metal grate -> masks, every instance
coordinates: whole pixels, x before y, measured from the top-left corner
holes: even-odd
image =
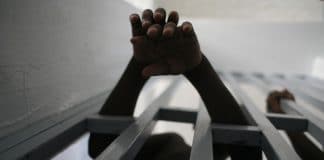
[[[132,117],[100,116],[95,114],[101,106],[105,98],[109,94],[105,93],[92,98],[86,102],[65,113],[61,116],[47,119],[23,130],[0,139],[0,159],[8,160],[13,159],[46,159],[61,150],[87,131],[101,133],[108,133],[119,134],[119,137],[101,153],[97,160],[102,160],[106,159],[113,160],[129,160],[133,159],[141,148],[147,138],[149,137],[154,126],[158,120],[164,120],[189,123],[195,123],[195,130],[191,153],[190,160],[213,160],[212,145],[215,142],[229,144],[237,144],[249,146],[260,146],[268,159],[275,160],[296,160],[301,159],[294,150],[284,139],[277,129],[289,131],[306,132],[310,133],[323,147],[324,143],[324,120],[310,112],[307,108],[292,101],[284,100],[282,103],[283,109],[289,114],[269,114],[261,112],[253,101],[241,87],[239,82],[247,82],[258,88],[266,94],[270,91],[269,84],[276,84],[286,87],[297,95],[297,99],[301,99],[317,107],[320,112],[324,111],[324,102],[322,98],[324,93],[324,82],[307,76],[285,76],[281,75],[271,76],[260,74],[226,73],[220,73],[221,78],[228,83],[231,90],[239,102],[242,102],[242,108],[246,117],[248,118],[252,125],[248,126],[236,125],[211,124],[207,111],[202,103],[198,111],[180,109],[175,107],[165,106],[169,100],[180,81],[176,81],[159,97],[136,119]]]

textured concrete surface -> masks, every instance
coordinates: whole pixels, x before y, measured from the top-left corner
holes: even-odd
[[[60,0],[56,1],[46,0],[31,0],[27,1],[9,0],[1,0],[0,5],[0,103],[1,108],[0,117],[0,125],[1,131],[8,131],[25,126],[50,114],[58,113],[100,92],[113,87],[131,56],[131,45],[129,44],[130,30],[128,19],[128,14],[136,10],[125,2],[116,0],[109,1],[101,0],[92,1],[82,0]]]
[[[55,1],[47,0],[31,0],[27,1],[9,0],[0,0],[0,7],[0,135],[11,132],[29,125],[49,115],[62,113],[68,108],[102,91],[113,88],[128,61],[131,56],[131,45],[129,44],[130,30],[128,19],[129,14],[138,10],[123,1],[115,0],[59,0]],[[184,5],[177,5],[178,1],[168,4],[159,1],[148,5],[166,7],[170,10],[174,7],[182,7],[180,12],[190,18],[182,18],[182,20],[192,20],[199,37],[203,51],[215,65],[216,69],[225,70],[260,71],[270,73],[274,72],[293,73],[311,73],[315,62],[323,58],[324,46],[324,24],[320,20],[320,10],[317,6],[317,1],[299,1],[294,5],[290,6],[291,0],[284,4],[278,6],[263,1],[255,4],[256,8],[247,4],[242,7],[232,1],[227,1],[228,11],[219,11],[208,14],[206,7],[211,11],[215,7],[221,6],[202,1],[198,4],[192,0]],[[197,98],[189,84],[185,84],[180,89],[178,96],[171,104],[195,107]],[[184,130],[183,135],[187,137],[187,143],[191,143],[192,133],[191,126],[179,127],[161,123],[156,132]],[[153,90],[146,89],[138,106],[145,106],[152,97],[158,95],[166,80]],[[226,18],[234,17],[241,20],[236,22],[221,21],[216,15],[222,15]],[[245,20],[261,20],[269,17],[273,17],[270,21],[281,21],[276,23],[270,22],[245,22]],[[188,95],[193,102],[184,101]],[[140,114],[142,108],[137,108],[136,115]],[[194,11],[192,6],[199,6]],[[260,107],[264,103],[260,101]],[[250,5],[255,3],[251,0]],[[255,13],[265,13],[261,15]]]

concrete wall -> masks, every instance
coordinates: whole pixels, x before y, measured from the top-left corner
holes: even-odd
[[[24,1],[14,0],[0,0],[0,104],[1,108],[0,117],[0,132],[8,132],[27,125],[48,115],[61,112],[77,103],[114,86],[132,54],[129,41],[130,35],[130,29],[128,19],[129,14],[136,10],[123,1],[115,0],[33,0]]]
[[[30,124],[49,115],[58,114],[77,103],[114,86],[128,61],[131,56],[131,47],[129,43],[130,31],[128,20],[128,14],[138,10],[123,1],[115,0],[30,0],[26,1],[10,0],[0,0],[0,104],[1,108],[0,117],[0,133],[12,131]],[[203,50],[215,65],[215,69],[226,70],[236,70],[291,73],[311,73],[313,61],[319,57],[323,58],[324,36],[323,23],[318,22],[300,23],[241,23],[223,22],[213,19],[206,19],[195,18],[186,20],[192,20],[197,31]]]
[[[322,8],[320,0],[253,0],[198,0],[200,1],[192,0],[180,0],[169,2],[171,1],[159,0],[154,0],[153,7],[157,7],[162,6],[171,10],[178,10],[183,15],[188,17],[201,18],[214,18],[224,20],[236,20],[269,21],[319,21],[323,20],[322,12]],[[136,2],[137,6],[146,6],[144,5],[140,5],[137,3],[143,2],[143,4],[147,4],[145,0],[127,0]]]

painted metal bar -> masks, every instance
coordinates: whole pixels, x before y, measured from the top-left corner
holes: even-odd
[[[310,76],[305,76],[304,80],[307,81],[311,84],[318,88],[324,89],[324,80],[321,80],[317,78]]]
[[[319,98],[312,93],[311,91],[307,90],[307,88],[302,86],[295,85],[289,81],[287,81],[278,77],[273,77],[269,76],[267,77],[271,82],[276,83],[288,88],[290,90],[296,95],[297,95],[299,99],[303,99],[305,101],[309,103],[315,107],[320,111],[324,113],[324,101],[320,98]]]
[[[196,121],[197,115],[197,111],[195,110],[183,109],[183,107],[175,107],[171,106],[169,107],[162,107],[159,112],[158,119],[161,120],[171,121],[178,122],[195,123]]]
[[[324,94],[324,88],[322,88],[313,84],[312,82],[305,78],[302,79],[295,76],[291,76],[287,78],[295,83],[298,83],[298,85],[304,85],[308,86],[309,90],[310,90],[316,94],[316,95],[320,95],[323,96]]]
[[[45,159],[51,156],[59,151],[74,140],[86,132],[86,127],[84,119],[88,115],[81,115],[83,116],[75,117],[65,121],[60,124],[58,124],[43,132],[38,134],[19,144],[0,154],[0,159],[8,160],[21,159]],[[92,114],[96,111],[93,111],[89,113],[82,113],[85,114]]]
[[[269,86],[271,84],[266,83],[263,78],[266,77],[261,74],[254,74],[252,75],[244,75],[244,78],[248,79],[249,83],[254,85],[263,92],[267,95],[272,91]],[[286,106],[282,106],[283,110],[287,113],[291,115],[301,115],[300,113],[293,109],[285,107]]]
[[[272,124],[265,116],[260,110],[258,110],[254,103],[251,100],[239,86],[233,76],[229,74],[222,74],[227,82],[229,82],[231,88],[239,99],[243,102],[244,106],[247,110],[250,115],[255,121],[260,129],[263,135],[261,139],[261,146],[266,155],[269,159],[280,160],[299,160],[301,159],[293,149],[288,145],[284,139]]]
[[[135,122],[135,118],[130,116],[104,116],[96,114],[94,115],[92,115],[87,118],[87,128],[91,133],[95,133],[114,134],[119,134],[128,127],[131,123]]]
[[[16,141],[13,136],[6,137],[9,139],[4,139],[1,141],[1,145],[6,145],[6,142],[10,147],[0,153],[0,159],[8,160],[19,159],[47,159],[63,149],[66,146],[72,142],[80,136],[86,131],[86,124],[85,120],[87,116],[93,114],[99,110],[107,94],[106,93],[92,98],[77,106],[71,110],[63,113],[60,116],[49,118],[55,122],[56,122],[54,126],[52,121],[48,121],[40,122],[26,129],[28,131],[23,131],[19,133],[13,135],[18,137],[15,137],[21,141]],[[50,125],[45,128],[47,129],[42,129],[43,126],[44,128],[46,124]],[[24,137],[26,139],[20,139],[20,137]]]
[[[213,142],[215,143],[234,144],[254,146],[260,146],[260,137],[261,133],[257,126],[230,125],[216,124],[212,124]],[[131,124],[136,120],[132,117],[126,116],[107,116],[93,115],[87,118],[87,127],[90,132],[119,134]],[[273,114],[265,114],[266,116],[272,123],[277,129],[282,129],[288,131],[298,131],[302,132],[307,130],[308,120],[300,116],[295,115]],[[183,107],[161,107],[158,116],[158,120],[164,120],[180,122],[192,122],[192,120],[196,118],[197,112],[193,110],[183,109]],[[181,117],[183,118],[176,118]]]
[[[178,79],[175,83],[174,81],[163,94],[155,100],[153,102],[140,116],[139,118],[126,129],[100,154],[96,160],[133,160],[140,149],[150,135],[153,128],[156,122],[157,114],[159,110],[163,103],[167,103],[172,95],[173,90],[177,88],[179,81]]]
[[[307,120],[308,118],[308,126],[307,130],[320,144],[324,146],[324,120],[317,117],[313,115],[314,114],[310,112],[303,107],[299,105],[292,101],[287,100],[283,100],[282,102],[281,100],[281,106],[285,106],[289,108],[291,108],[297,111],[303,115]]]
[[[192,148],[190,156],[190,160],[213,160],[213,139],[211,129],[211,120],[205,106],[201,104],[198,114],[195,127],[195,132],[194,134]]]
[[[308,121],[307,130],[309,133],[323,145],[324,141],[324,120],[316,116],[312,113],[310,112],[302,106],[300,106],[294,102],[293,101],[287,102],[286,101],[288,100],[285,100],[281,102],[282,104],[282,108],[286,113],[291,114],[297,115],[302,115]],[[260,88],[263,88],[263,91],[267,93],[271,91],[269,89],[265,84],[265,82],[259,79],[260,80],[256,80],[252,81],[253,84],[257,84]],[[270,80],[272,79],[266,79],[270,81],[268,82],[275,83],[275,81]],[[254,78],[250,79],[253,80]],[[253,83],[256,82],[258,83]]]
[[[104,103],[105,99],[110,92],[108,90],[86,100],[82,103],[78,104],[63,112],[58,114],[54,114],[47,117],[27,126],[27,127],[14,131],[16,132],[11,132],[0,130],[2,136],[0,139],[0,154],[13,147],[24,142],[32,137],[36,136],[41,133],[70,118],[74,116],[77,116],[91,107],[95,110],[99,110],[102,104]]]
[[[307,131],[308,124],[308,120],[305,118],[301,116],[296,115],[284,114],[266,113],[268,114],[265,114],[270,121],[277,129],[281,129],[287,131],[302,132]]]
[[[252,146],[261,146],[261,138],[262,134],[259,128],[255,126],[251,126],[237,125],[212,124],[212,128],[213,140],[214,143],[231,144],[237,145]]]

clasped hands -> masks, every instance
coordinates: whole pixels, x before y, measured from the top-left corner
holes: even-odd
[[[138,14],[131,14],[130,19],[132,30],[132,35],[131,42],[133,46],[133,55],[137,62],[145,65],[142,71],[142,76],[147,77],[157,75],[177,74],[181,74],[199,65],[202,59],[202,55],[198,41],[192,25],[190,22],[185,22],[178,26],[179,16],[177,12],[173,11],[169,13],[168,18],[166,15],[166,11],[162,8],[157,8],[154,13],[149,8],[143,11],[141,19]]]

